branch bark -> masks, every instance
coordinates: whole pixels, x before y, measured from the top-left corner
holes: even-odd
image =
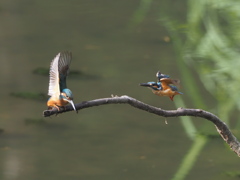
[[[146,104],[131,97],[124,95],[120,97],[116,97],[97,99],[89,101],[84,101],[75,105],[76,109],[79,110],[90,107],[103,105],[110,104],[128,104],[134,107],[160,116],[167,117],[168,117],[191,116],[204,118],[212,122],[215,126],[218,132],[226,143],[227,143],[234,152],[240,157],[240,144],[236,137],[233,135],[227,125],[222,121],[215,115],[207,111],[206,111],[199,109],[191,109],[179,108],[176,110],[165,110]],[[52,115],[61,113],[69,111],[73,111],[73,109],[71,105],[64,107],[60,107],[60,108],[59,112],[57,108],[54,108],[50,110],[46,110],[42,113],[44,117],[48,117]]]

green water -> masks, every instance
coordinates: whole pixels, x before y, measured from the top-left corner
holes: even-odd
[[[161,9],[166,7],[171,9],[171,13],[180,14],[179,18],[184,20],[185,4],[154,0],[145,18],[141,24],[131,27],[129,23],[140,2],[136,0],[129,1],[125,0],[119,1],[106,0],[52,1],[43,1],[29,0],[15,1],[1,0],[0,5],[0,20],[1,24],[0,37],[0,63],[1,100],[0,117],[0,127],[3,131],[0,135],[0,180],[7,180],[67,180],[79,179],[88,180],[113,180],[132,179],[136,180],[163,179],[171,179],[178,169],[183,158],[190,148],[191,142],[186,135],[178,118],[169,118],[166,126],[165,119],[133,108],[127,105],[110,105],[90,108],[82,110],[78,114],[71,112],[48,118],[42,118],[42,111],[46,109],[46,100],[36,100],[20,98],[9,94],[23,91],[47,94],[48,84],[48,76],[32,73],[37,68],[48,68],[52,59],[59,51],[68,50],[73,53],[73,59],[70,69],[79,72],[83,75],[69,77],[68,86],[74,94],[74,103],[116,95],[128,95],[147,103],[166,109],[175,109],[174,103],[165,97],[157,97],[145,88],[138,86],[140,82],[155,81],[155,73],[159,70],[181,80],[176,64],[171,42],[167,42],[168,33],[158,20]],[[234,153],[224,146],[221,139],[215,139],[204,149],[187,179],[227,179],[223,172],[237,170],[238,159]],[[186,97],[187,91],[183,86],[181,90]]]

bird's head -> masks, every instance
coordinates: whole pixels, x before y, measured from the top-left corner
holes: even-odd
[[[145,83],[140,83],[139,85],[141,86],[148,87],[154,90],[161,90],[161,82],[149,82]]]
[[[64,101],[66,101],[71,104],[74,110],[76,111],[75,104],[74,106],[73,99],[73,95],[70,89],[63,89],[61,95],[61,96]]]

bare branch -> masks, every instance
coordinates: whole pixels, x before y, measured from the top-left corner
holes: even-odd
[[[238,156],[240,156],[240,144],[238,140],[236,138],[230,131],[227,125],[222,121],[215,115],[209,112],[199,109],[189,109],[179,108],[176,110],[163,110],[163,109],[148,105],[131,97],[124,95],[125,96],[108,98],[97,99],[89,101],[85,101],[77,104],[75,104],[76,109],[79,110],[90,107],[103,105],[108,104],[128,104],[134,107],[160,116],[167,117],[168,117],[191,116],[204,118],[212,122],[223,139]],[[54,114],[57,114],[73,110],[72,106],[67,106],[65,107],[60,107],[60,111],[59,111],[55,108],[50,110],[46,110],[43,112],[43,116],[46,117],[50,116]]]

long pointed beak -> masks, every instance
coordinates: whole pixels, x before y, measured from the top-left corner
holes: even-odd
[[[77,111],[74,104],[72,100],[67,100],[72,106],[75,111],[77,112]]]
[[[138,85],[146,87],[151,87],[151,85],[147,83],[141,83]]]

